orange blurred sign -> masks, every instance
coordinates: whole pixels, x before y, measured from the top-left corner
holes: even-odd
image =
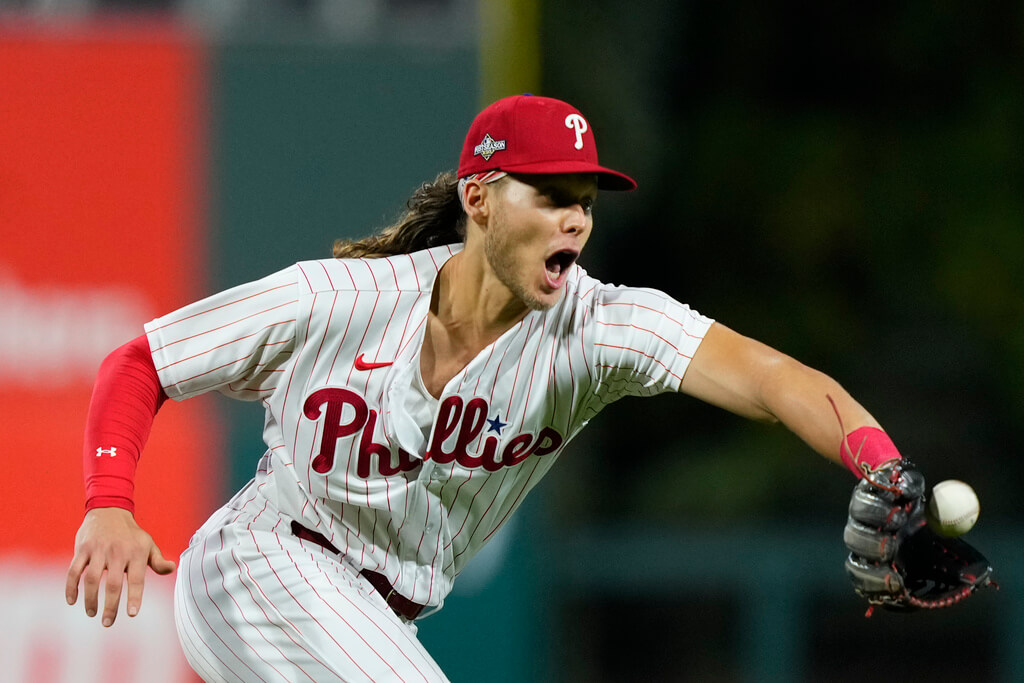
[[[106,353],[143,332],[142,323],[203,295],[206,263],[203,224],[204,53],[200,45],[172,26],[119,23],[113,26],[6,27],[0,30],[0,414],[4,428],[4,495],[0,497],[0,552],[69,563],[75,533],[83,515],[82,446],[84,422],[96,369]],[[212,508],[219,490],[220,451],[209,404],[199,401],[164,404],[138,470],[137,517],[169,558],[175,558]]]

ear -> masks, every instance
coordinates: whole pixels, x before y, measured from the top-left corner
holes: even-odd
[[[493,188],[477,180],[468,180],[464,189],[462,197],[463,208],[470,221],[484,227],[493,209],[491,204],[494,200]]]

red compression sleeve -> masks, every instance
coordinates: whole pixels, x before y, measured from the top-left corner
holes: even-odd
[[[841,446],[841,454],[842,462],[859,478],[863,478],[866,474],[870,474],[895,461],[900,461],[902,457],[888,435],[880,429],[872,427],[862,427],[846,435]]]
[[[147,337],[142,335],[112,352],[101,364],[93,391],[86,423],[83,457],[87,511],[99,507],[119,507],[134,512],[134,480],[137,462],[150,433],[156,413],[167,397],[161,386],[152,357]]]

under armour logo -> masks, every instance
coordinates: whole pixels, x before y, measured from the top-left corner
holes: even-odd
[[[567,116],[565,122],[565,127],[575,129],[576,136],[575,149],[580,150],[583,148],[583,135],[588,129],[587,121],[580,115],[575,113]]]
[[[474,156],[478,155],[482,156],[485,160],[489,161],[490,157],[497,151],[502,151],[506,149],[506,140],[500,140],[496,141],[487,133],[481,143],[475,146],[474,151]]]
[[[104,449],[99,447],[96,450],[96,457],[101,457],[105,453],[112,457],[116,457],[116,453],[117,449],[116,447],[112,447],[108,449]]]

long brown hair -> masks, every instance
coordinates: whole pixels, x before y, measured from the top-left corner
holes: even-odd
[[[458,192],[458,179],[453,171],[441,172],[432,182],[424,182],[406,202],[406,211],[398,221],[375,234],[358,240],[338,239],[333,246],[333,257],[338,258],[376,258],[411,252],[463,241],[465,234],[465,215]]]

